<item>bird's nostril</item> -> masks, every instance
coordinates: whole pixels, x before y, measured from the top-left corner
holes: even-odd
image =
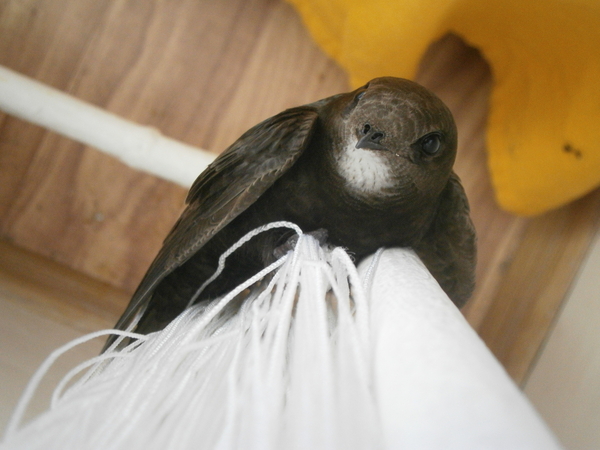
[[[384,133],[380,132],[374,132],[370,139],[375,142],[379,142],[384,136]]]

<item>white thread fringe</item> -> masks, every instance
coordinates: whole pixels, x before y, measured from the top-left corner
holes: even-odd
[[[51,409],[21,429],[17,429],[26,405],[16,412],[6,434],[2,448],[53,449],[269,449],[372,449],[380,447],[381,436],[372,388],[367,300],[354,264],[342,249],[324,250],[313,237],[301,235],[295,250],[219,301],[189,308],[164,330],[144,337],[116,353],[106,353],[74,369],[56,389]],[[237,314],[236,295],[261,278],[262,285],[253,288]],[[72,376],[91,365],[89,372],[67,389],[63,389]],[[47,366],[62,353],[61,348],[50,357]],[[270,279],[265,275],[280,266]],[[32,395],[33,384],[25,395]]]
[[[282,222],[267,225],[289,227],[301,235],[294,250],[218,301],[189,308],[162,331],[143,337],[124,330],[116,334],[140,338],[119,352],[109,351],[73,369],[56,388],[50,410],[19,430],[22,416],[40,378],[59,355],[81,342],[116,330],[107,330],[85,336],[52,353],[31,380],[12,418],[0,449],[145,449],[238,449],[283,450],[292,449],[481,450],[558,450],[562,447],[412,250],[390,249],[365,259],[358,272],[344,250],[321,248],[316,240],[303,234],[292,224]],[[241,239],[239,246],[265,229],[261,227]],[[73,383],[71,378],[87,368],[87,372]],[[372,299],[367,300],[363,285]]]

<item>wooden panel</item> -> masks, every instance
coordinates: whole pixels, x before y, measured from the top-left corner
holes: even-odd
[[[111,327],[121,314],[123,303],[129,300],[129,294],[106,283],[97,280],[37,254],[0,240],[0,290],[20,299],[22,308],[39,315],[45,314],[53,321],[62,323],[83,333]]]
[[[292,8],[279,0],[180,0],[139,2],[131,0],[9,0],[0,3],[0,63],[132,120],[160,128],[166,135],[219,153],[251,125],[286,108],[348,89],[346,75],[314,45]],[[597,224],[598,194],[593,194],[574,205],[534,219],[519,218],[501,211],[494,201],[486,165],[485,127],[492,74],[478,52],[451,35],[432,47],[424,58],[418,80],[439,94],[455,113],[460,135],[457,168],[468,192],[479,237],[479,259],[476,294],[463,312],[516,379],[522,379],[573,276]],[[31,125],[0,114],[0,237],[131,293],[181,209],[185,193],[183,189],[128,168],[109,157]]]
[[[309,38],[289,5],[269,0],[186,1],[156,2],[76,0],[15,1],[5,2],[0,14],[0,63],[132,120],[157,127],[167,135],[198,146],[221,151],[251,125],[287,107],[346,90],[346,75],[318,50]],[[0,232],[1,236],[90,275],[132,292],[182,208],[185,191],[177,186],[131,170],[120,163],[93,150],[4,115],[0,132],[0,160],[3,182],[0,188]]]

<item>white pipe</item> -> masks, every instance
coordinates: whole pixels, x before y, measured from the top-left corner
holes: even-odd
[[[95,148],[116,157],[128,165],[184,186],[189,187],[200,173],[214,160],[215,155],[164,136],[154,128],[133,123],[15,72],[0,65],[0,108],[7,113],[49,129],[67,137]]]

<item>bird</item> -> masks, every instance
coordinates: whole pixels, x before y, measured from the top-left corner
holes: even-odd
[[[123,330],[138,316],[135,332],[145,334],[163,329],[186,308],[199,287],[215,273],[220,255],[249,231],[275,221],[292,221],[305,232],[313,233],[329,245],[344,247],[357,263],[381,247],[407,247],[413,249],[452,301],[460,308],[473,293],[476,261],[476,236],[465,191],[453,169],[457,148],[457,129],[450,110],[437,96],[416,82],[396,77],[380,77],[351,92],[339,94],[305,105],[288,109],[256,125],[243,134],[202,172],[189,190],[186,207],[168,235],[115,327]],[[257,236],[230,255],[223,272],[202,291],[196,302],[211,301],[223,295],[271,263],[293,237],[289,229],[273,229]],[[115,340],[112,335],[104,348]]]

